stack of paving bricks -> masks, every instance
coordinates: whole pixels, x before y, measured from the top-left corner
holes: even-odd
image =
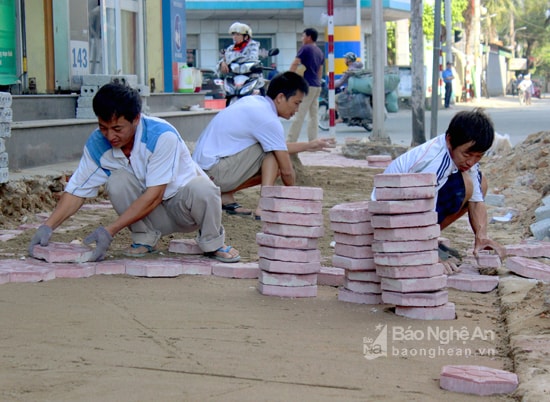
[[[260,199],[261,219],[263,223],[262,230],[256,237],[258,246],[259,266],[258,289],[261,294],[284,297],[315,297],[317,293],[317,276],[321,266],[321,254],[318,248],[318,239],[324,235],[322,208],[323,190],[320,188],[292,186],[262,186]]]
[[[439,263],[438,248],[438,238],[440,231],[434,206],[436,177],[432,174],[418,173],[410,174],[380,174],[375,176],[374,181],[376,201],[370,201],[369,208],[372,215],[371,219],[374,230],[374,240],[372,246],[376,271],[381,278],[382,298],[384,303],[396,305],[395,314],[416,319],[455,319],[455,305],[448,302],[447,281],[443,265]]]
[[[339,301],[368,304],[382,304],[380,279],[376,272],[371,245],[373,241],[373,228],[371,224],[371,215],[368,201],[361,201],[336,205],[329,212],[331,228],[334,232],[335,249],[332,261],[333,266],[344,269],[345,276],[343,286],[339,288],[338,297]]]
[[[137,86],[137,75],[82,75],[82,83],[80,91],[80,95],[77,101],[76,119],[97,119],[93,111],[93,98],[99,89],[101,87],[106,84],[117,80],[139,90],[144,86]],[[143,96],[147,96],[149,92],[145,93],[142,89],[139,93]],[[148,89],[148,86],[143,88]]]
[[[8,163],[9,165],[8,153],[6,152],[5,139],[11,136],[12,111],[11,107],[12,101],[11,93],[0,92],[0,183],[6,183],[9,179],[9,172]]]

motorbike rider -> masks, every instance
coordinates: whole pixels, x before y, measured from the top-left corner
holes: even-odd
[[[363,63],[357,60],[357,56],[352,52],[348,52],[344,55],[345,63],[348,68],[344,73],[339,79],[335,81],[334,86],[336,89],[344,85],[348,82],[349,78],[355,71],[362,70],[364,67]]]
[[[219,72],[226,75],[229,71],[229,65],[233,62],[238,59],[245,61],[254,61],[259,60],[259,52],[260,44],[252,39],[252,31],[249,25],[239,22],[234,22],[230,27],[228,31],[231,35],[234,43],[225,50],[224,55],[219,62],[218,67]]]

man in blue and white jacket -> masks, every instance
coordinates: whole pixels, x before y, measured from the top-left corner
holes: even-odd
[[[235,262],[239,260],[238,250],[224,244],[225,233],[221,221],[221,205],[220,190],[191,158],[189,150],[176,129],[166,121],[141,114],[141,99],[138,91],[115,81],[100,88],[93,100],[93,108],[98,120],[99,127],[88,138],[78,168],[71,177],[57,206],[45,223],[38,228],[29,245],[29,254],[33,256],[33,250],[37,245],[46,246],[54,230],[80,209],[86,199],[97,196],[99,187],[105,184],[105,190],[119,218],[107,225],[99,227],[84,240],[85,244],[97,243],[91,261],[103,260],[115,235],[125,227],[130,230],[133,243],[123,254],[138,257],[157,251],[156,245],[162,236],[177,232],[190,232],[198,230],[197,243],[206,255],[224,262]]]

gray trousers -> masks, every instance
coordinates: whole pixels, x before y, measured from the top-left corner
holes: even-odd
[[[221,202],[220,189],[206,177],[197,176],[186,185],[180,188],[172,198],[163,201],[147,216],[128,227],[134,243],[155,246],[161,236],[176,233],[189,233],[198,229],[196,240],[200,248],[205,252],[215,251],[224,245],[225,237],[224,229],[221,223]],[[120,215],[126,211],[130,206],[145,190],[133,174],[123,169],[113,171],[106,184],[105,189],[116,212]]]

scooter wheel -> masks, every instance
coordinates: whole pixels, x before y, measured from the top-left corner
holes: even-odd
[[[328,131],[330,127],[329,111],[328,106],[325,102],[319,104],[318,113],[318,128],[324,131]]]

